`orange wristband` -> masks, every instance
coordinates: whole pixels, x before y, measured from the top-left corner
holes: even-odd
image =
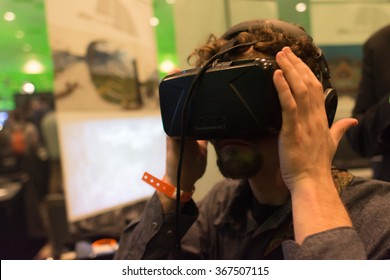
[[[143,181],[147,183],[153,187],[157,190],[160,191],[165,194],[169,197],[173,199],[176,199],[176,194],[177,196],[176,189],[177,188],[155,177],[147,172],[145,172],[142,178]],[[190,200],[193,194],[193,192],[180,191],[180,201],[182,202],[186,202]]]

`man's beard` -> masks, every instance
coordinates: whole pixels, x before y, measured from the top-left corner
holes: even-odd
[[[217,165],[222,175],[227,178],[236,179],[245,179],[250,178],[254,176],[259,172],[262,167],[263,161],[262,157],[258,151],[254,150],[240,149],[231,148],[221,151],[217,151]]]

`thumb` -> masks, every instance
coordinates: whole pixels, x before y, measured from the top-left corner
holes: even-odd
[[[358,120],[353,118],[347,118],[338,121],[331,126],[330,131],[331,134],[336,145],[337,146],[343,136],[346,132],[346,131],[352,127],[357,125],[358,124]]]

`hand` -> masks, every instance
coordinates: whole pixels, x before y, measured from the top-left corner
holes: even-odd
[[[308,66],[292,53],[291,49],[287,47],[276,55],[276,60],[281,69],[274,72],[274,81],[282,108],[282,117],[283,121],[278,143],[280,166],[283,179],[291,194],[293,214],[295,240],[299,245],[310,235],[339,227],[352,226],[349,216],[342,203],[335,187],[331,172],[331,163],[339,142],[346,130],[358,122],[354,119],[345,119],[336,123],[329,129],[325,110],[323,89],[321,84]]]
[[[205,172],[207,160],[207,141],[203,141],[199,140],[198,141],[186,140],[184,148],[184,160],[182,165],[180,186],[182,190],[187,191],[192,191],[195,183],[198,179],[202,177]],[[167,146],[166,153],[166,170],[164,180],[172,185],[177,186],[177,173],[180,149],[180,140],[169,137],[167,137],[166,142]]]
[[[291,191],[297,184],[300,180],[322,178],[330,174],[332,160],[337,148],[338,144],[346,130],[357,124],[357,120],[353,119],[345,119],[335,123],[329,130],[324,105],[324,98],[322,85],[314,74],[306,64],[292,52],[290,48],[286,47],[276,55],[276,60],[281,69],[275,71],[274,76],[274,81],[278,94],[282,109],[282,115],[283,123],[279,138],[279,153],[282,175],[285,183]]]

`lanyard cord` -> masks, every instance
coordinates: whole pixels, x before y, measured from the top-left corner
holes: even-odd
[[[181,119],[182,120],[181,125],[180,146],[177,173],[177,187],[178,191],[176,193],[175,228],[176,249],[177,257],[181,260],[181,246],[179,230],[180,218],[180,188],[181,174],[184,157],[185,137],[188,127],[188,107],[189,109],[191,99],[195,92],[196,88],[204,74],[215,61],[220,58],[227,53],[235,49],[242,47],[249,47],[255,44],[260,41],[255,41],[253,42],[244,43],[236,45],[235,46],[233,41],[233,46],[226,49],[216,54],[212,57],[204,64],[196,75],[193,79],[189,88],[188,93],[184,101]]]

